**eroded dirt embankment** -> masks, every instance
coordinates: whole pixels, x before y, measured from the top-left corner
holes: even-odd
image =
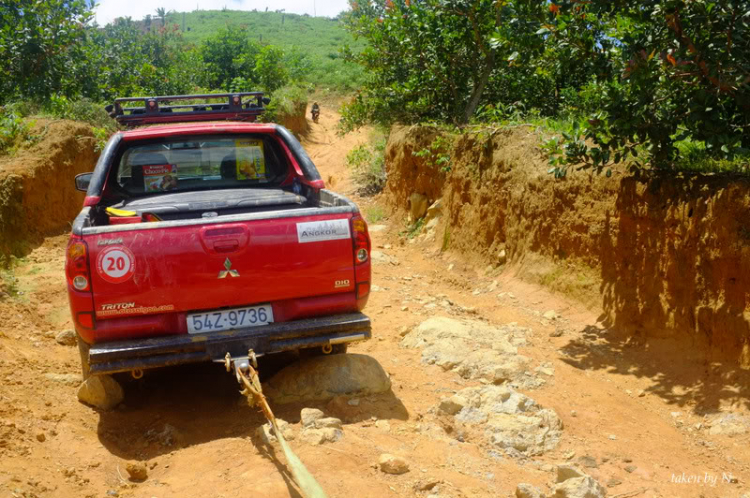
[[[537,149],[538,136],[527,129],[476,133],[457,136],[448,171],[434,164],[434,158],[413,155],[431,145],[438,132],[428,127],[393,127],[386,152],[387,196],[396,209],[406,209],[413,192],[427,196],[431,202],[442,198],[443,215],[436,231],[436,244],[499,265],[504,250],[509,269],[519,275],[576,297],[604,310],[607,323],[637,336],[688,338],[696,347],[707,348],[714,357],[736,361],[741,367],[750,369],[750,179],[711,175],[659,176],[639,179],[616,172],[611,178],[575,171],[559,181],[547,173],[548,165]]]
[[[0,159],[0,262],[11,255],[21,256],[43,241],[44,237],[64,231],[81,209],[84,194],[75,190],[74,179],[76,174],[92,171],[98,157],[92,132],[88,125],[70,121],[37,122],[38,132],[43,135],[39,143],[11,158]]]

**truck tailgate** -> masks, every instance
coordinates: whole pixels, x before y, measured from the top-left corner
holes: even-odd
[[[351,214],[326,215],[252,220],[227,223],[168,227],[146,224],[144,229],[86,235],[90,256],[92,286],[97,320],[162,313],[186,312],[252,305],[302,297],[354,292],[355,282],[353,251],[350,222]]]

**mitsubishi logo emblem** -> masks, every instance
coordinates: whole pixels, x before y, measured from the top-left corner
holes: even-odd
[[[227,257],[224,264],[225,270],[220,271],[217,278],[221,279],[226,278],[228,274],[232,277],[240,277],[239,271],[231,269],[232,265],[231,261]]]

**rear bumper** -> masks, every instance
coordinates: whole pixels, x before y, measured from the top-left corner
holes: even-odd
[[[366,340],[371,338],[371,320],[361,312],[276,323],[263,326],[209,334],[179,334],[145,339],[111,342],[92,345],[89,352],[90,374],[103,374],[217,360],[223,359],[227,353],[234,357],[247,355],[249,349],[253,349],[257,355]]]

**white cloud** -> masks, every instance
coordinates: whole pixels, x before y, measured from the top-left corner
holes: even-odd
[[[267,6],[269,11],[283,9],[290,13],[333,17],[349,7],[347,0],[250,0],[195,0],[188,2],[177,0],[100,0],[95,9],[95,17],[97,22],[102,25],[112,22],[115,18],[128,16],[138,21],[150,13],[153,17],[158,6],[169,11],[173,10],[179,12],[198,10],[220,10],[226,6],[229,10],[252,10],[265,11]]]

